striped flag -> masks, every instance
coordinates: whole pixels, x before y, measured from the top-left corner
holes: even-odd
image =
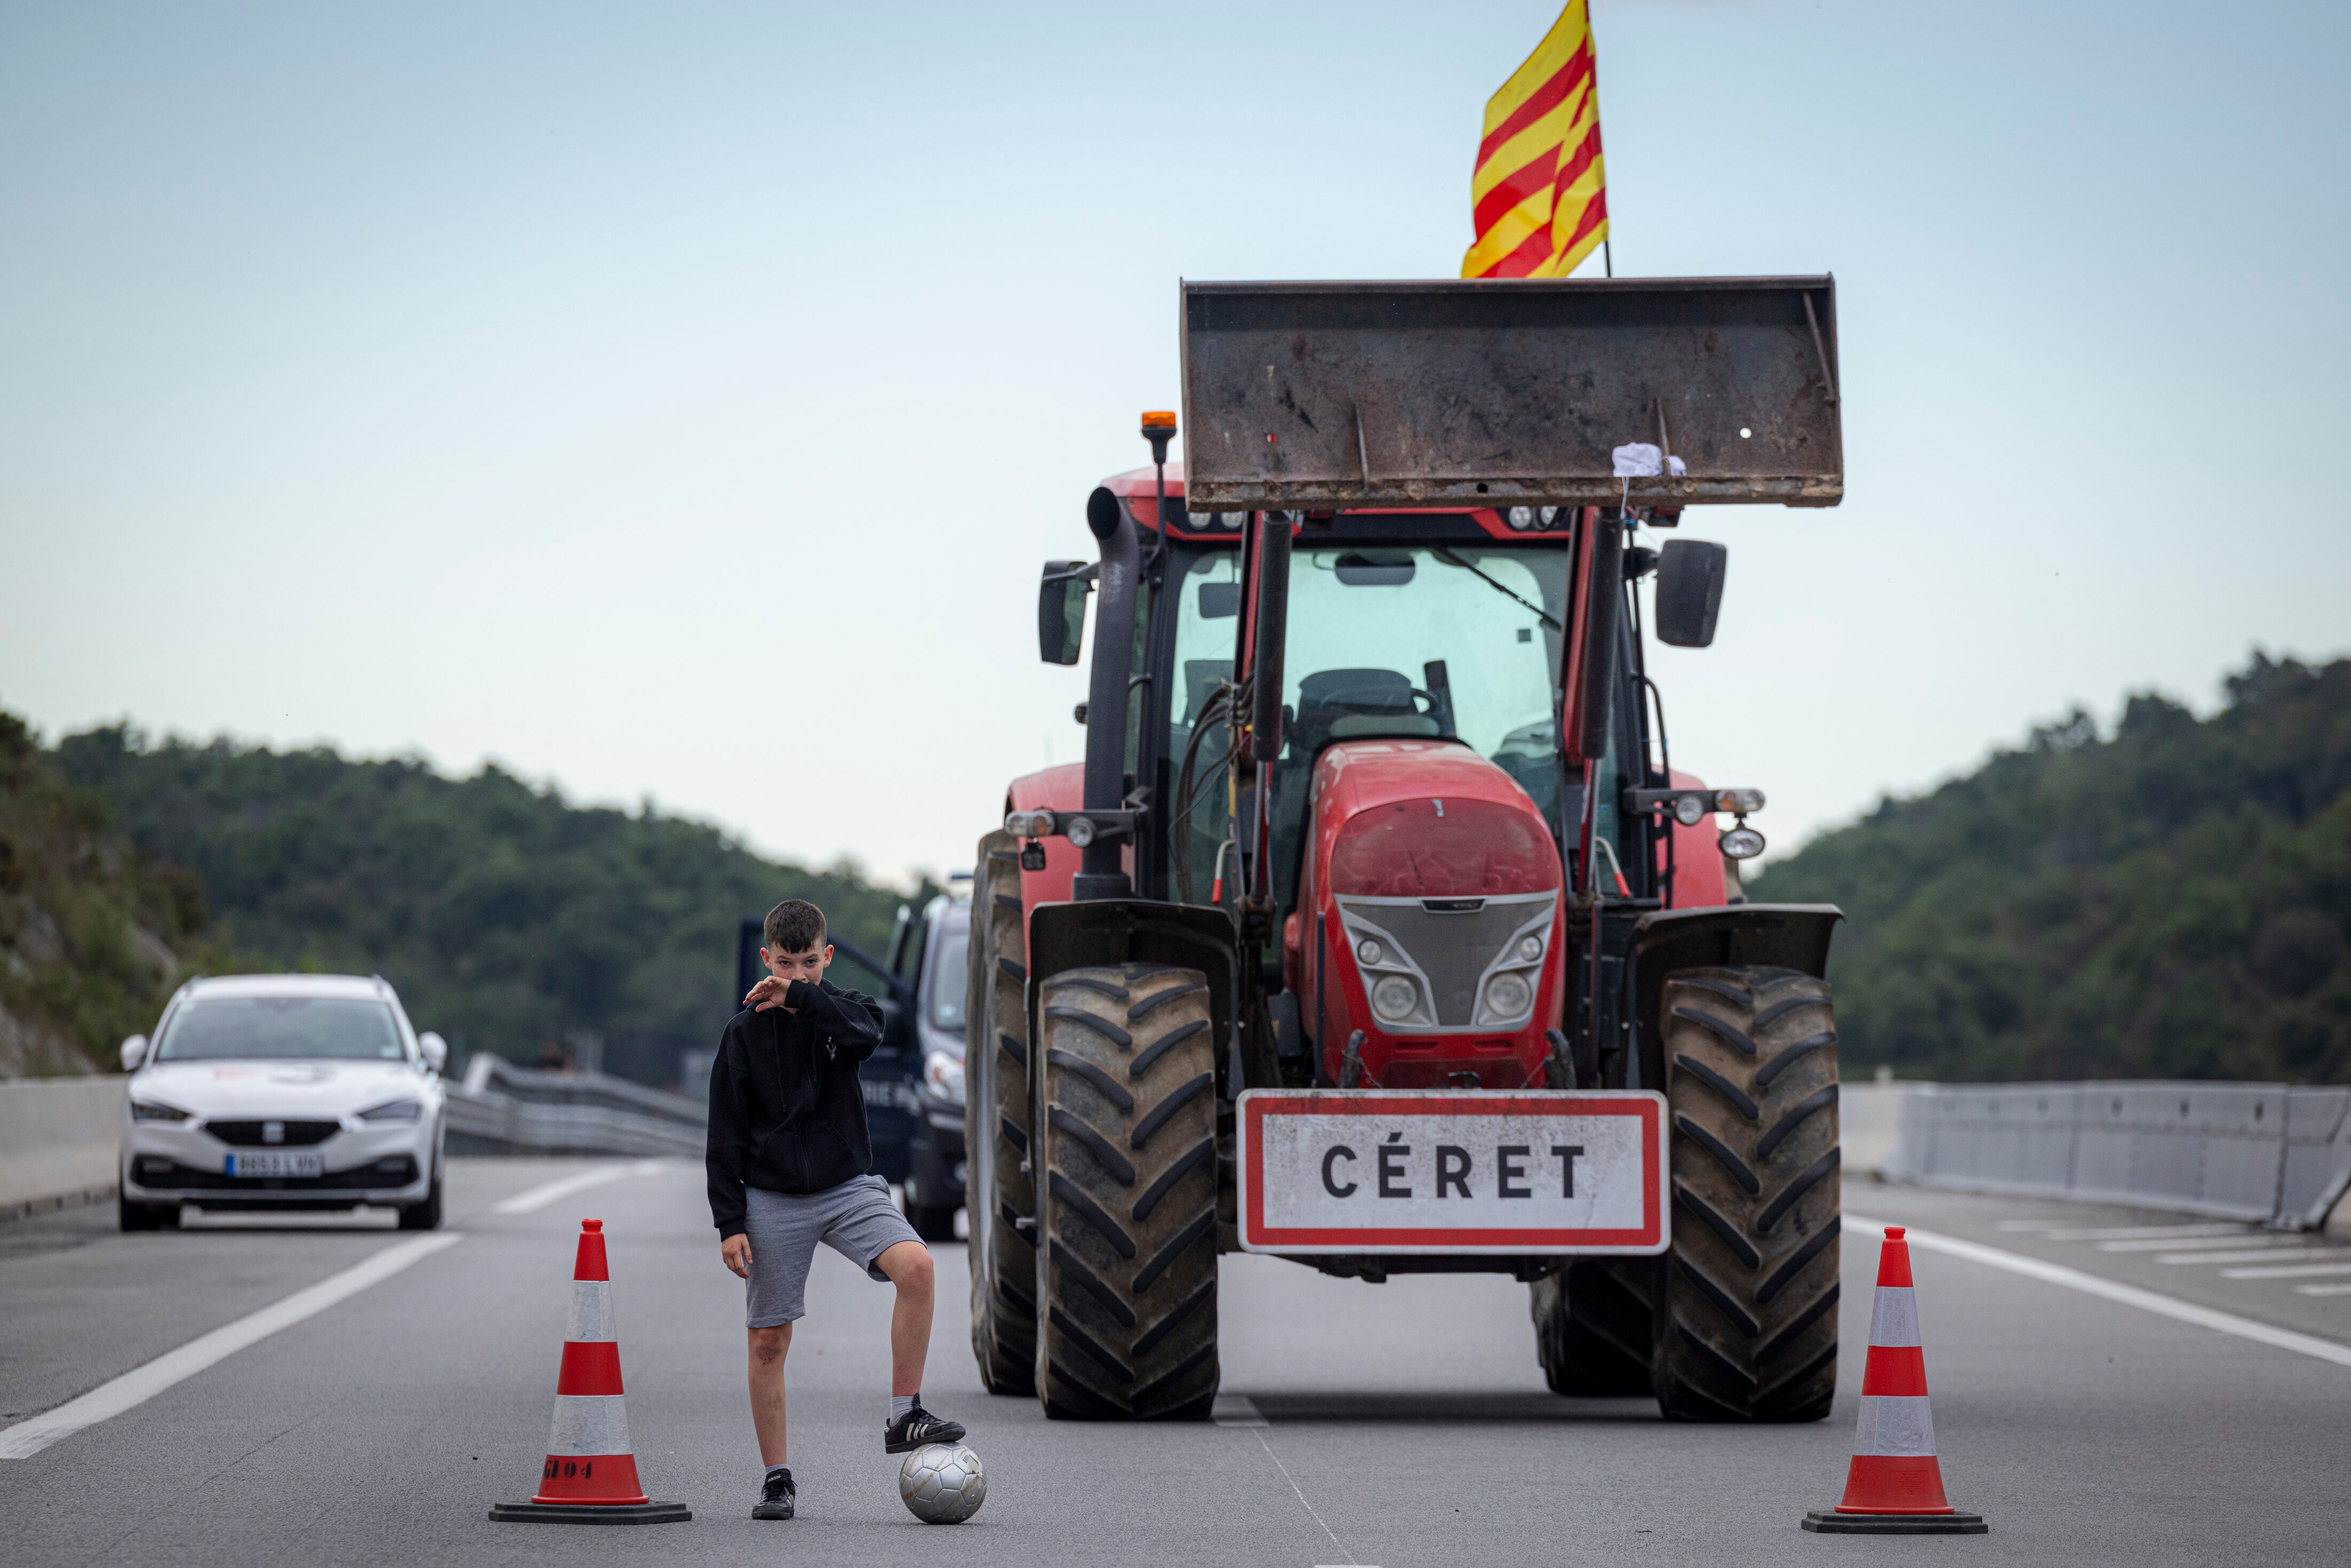
[[[1608,231],[1593,43],[1587,0],[1571,0],[1540,46],[1489,101],[1472,183],[1474,242],[1462,259],[1463,277],[1564,277],[1606,239]]]

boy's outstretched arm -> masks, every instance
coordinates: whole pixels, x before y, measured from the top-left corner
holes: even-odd
[[[711,1074],[705,1150],[707,1192],[715,1226],[724,1241],[745,1232],[747,1209],[744,1173],[748,1146],[748,1110],[742,1080],[742,1059],[730,1033],[723,1039]]]
[[[799,980],[793,982],[787,998],[789,1006],[812,1017],[819,1028],[855,1060],[863,1061],[880,1045],[883,1032],[883,1015],[879,1002],[861,992]]]

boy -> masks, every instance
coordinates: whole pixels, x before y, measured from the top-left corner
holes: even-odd
[[[933,1312],[933,1260],[878,1176],[870,1174],[870,1142],[858,1069],[881,1041],[881,1010],[872,998],[823,981],[832,953],[822,912],[806,901],[787,900],[768,913],[760,956],[769,971],[744,998],[745,1008],[726,1026],[712,1071],[706,1160],[709,1198],[725,1265],[747,1281],[749,1401],[766,1473],[754,1519],[792,1519],[797,1490],[787,1463],[783,1366],[815,1248],[820,1240],[897,1291],[892,1321],[892,1413],[884,1435],[887,1454],[963,1438],[966,1428],[925,1411],[919,1393]]]

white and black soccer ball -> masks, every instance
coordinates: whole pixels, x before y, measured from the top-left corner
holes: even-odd
[[[977,1511],[986,1496],[986,1477],[979,1458],[971,1448],[958,1444],[930,1444],[908,1454],[901,1466],[900,1483],[902,1500],[917,1518],[930,1524],[953,1524],[966,1521]]]

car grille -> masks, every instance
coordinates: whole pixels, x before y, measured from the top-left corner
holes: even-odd
[[[1435,1023],[1393,1025],[1382,1020],[1381,1029],[1409,1033],[1416,1030],[1464,1030],[1472,1028],[1480,982],[1530,922],[1548,919],[1556,894],[1545,893],[1476,898],[1402,898],[1340,896],[1337,901],[1346,925],[1350,954],[1365,935],[1379,935],[1384,945],[1400,949],[1404,957],[1423,977],[1435,1005]],[[1377,977],[1365,972],[1366,985]]]
[[[418,1179],[416,1161],[409,1155],[390,1156],[348,1171],[331,1171],[318,1177],[233,1177],[221,1171],[197,1169],[161,1156],[140,1155],[133,1171],[140,1185],[156,1190],[235,1193],[264,1193],[347,1192],[405,1187]]]
[[[314,1145],[325,1142],[341,1129],[339,1122],[330,1120],[287,1120],[274,1124],[283,1127],[282,1138],[273,1143],[266,1138],[265,1130],[271,1123],[259,1120],[216,1120],[204,1123],[204,1130],[224,1143],[239,1147],[296,1147]]]

